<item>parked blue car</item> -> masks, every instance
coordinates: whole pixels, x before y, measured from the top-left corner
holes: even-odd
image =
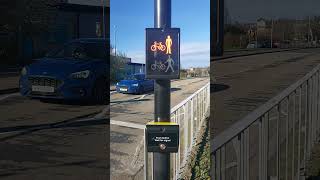
[[[154,82],[153,80],[149,80],[145,78],[145,74],[139,73],[141,74],[134,74],[130,76],[124,80],[122,80],[116,84],[116,91],[122,93],[143,94],[142,93],[150,91],[153,91],[154,87]]]
[[[84,100],[93,101],[97,103],[105,103],[109,101],[108,84],[109,65],[108,64],[109,54],[108,41],[104,39],[77,39],[66,44],[62,47],[49,53],[46,57],[35,60],[35,62],[27,66],[22,69],[19,83],[20,89],[20,93],[24,96],[35,98],[55,99],[74,100]]]

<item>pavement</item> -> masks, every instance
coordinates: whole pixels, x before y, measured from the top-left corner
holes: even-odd
[[[0,95],[0,179],[11,179],[41,180],[46,179],[53,180],[62,179],[75,180],[108,179],[109,175],[108,167],[109,157],[108,139],[109,135],[109,115],[108,111],[110,107],[107,105],[99,105],[75,102],[51,101],[43,101],[23,97],[18,93],[8,92]]]
[[[110,149],[111,179],[119,180],[130,179],[143,179],[143,167],[144,145],[143,130],[146,123],[153,120],[154,104],[154,96],[152,92],[144,95],[129,95],[116,93],[111,95],[110,108],[111,121],[110,134]],[[172,81],[171,86],[171,108],[178,104],[185,99],[194,93],[209,82],[209,78],[195,78],[193,79],[187,79],[176,81]]]
[[[215,62],[216,61],[233,58],[247,56],[258,55],[271,53],[282,52],[299,50],[304,48],[272,48],[274,49],[268,48],[259,48],[257,49],[243,49],[229,50],[225,51],[223,56],[215,57],[214,58]]]
[[[211,78],[216,80],[211,83],[211,97],[213,104],[211,111],[210,127],[211,139],[215,137],[248,114],[278,94],[305,75],[318,65],[320,61],[320,49],[303,49],[290,51],[264,54],[233,58],[216,61],[211,62],[211,67],[215,67]],[[257,178],[258,168],[257,164],[251,162],[258,162],[257,155],[254,150],[257,146],[257,128],[254,124],[250,131],[250,178]],[[275,174],[274,154],[272,154],[273,150],[270,149],[269,156],[269,175],[271,176]],[[274,137],[274,123],[270,120],[270,144],[275,142]],[[228,154],[228,162],[230,166],[235,159],[234,152]],[[229,173],[234,175],[236,168],[231,168]],[[270,113],[272,118],[275,113]],[[280,124],[284,123],[283,119]],[[228,152],[232,152],[229,148]]]
[[[0,94],[8,93],[8,91],[15,89],[15,92],[17,92],[19,87],[19,76],[17,74],[13,74],[1,75],[0,73]]]

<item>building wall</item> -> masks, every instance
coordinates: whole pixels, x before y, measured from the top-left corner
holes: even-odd
[[[52,23],[49,32],[44,33],[32,39],[32,44],[33,58],[41,57],[49,50],[60,46],[69,41],[73,39],[80,38],[98,38],[103,36],[102,31],[102,9],[96,8],[98,7],[93,8],[89,6],[83,6],[82,5],[80,9],[76,4],[75,8],[68,6],[68,8],[60,9],[57,17]],[[108,9],[106,9],[105,14],[106,24],[108,25],[109,23],[107,15],[108,13]],[[106,26],[106,30],[110,26]],[[97,27],[98,24],[101,27]],[[100,33],[96,32],[100,30]],[[108,35],[106,32],[106,38]],[[88,11],[85,10],[88,9]]]
[[[98,38],[102,37],[103,34],[102,31],[102,15],[98,13],[79,13],[79,38]],[[99,31],[101,32],[101,33],[96,32]],[[96,26],[98,25],[99,27]]]
[[[126,69],[127,76],[138,73],[144,73],[145,71],[145,64],[135,63],[129,63],[127,64],[125,69]]]
[[[70,4],[88,5],[93,6],[101,6],[103,4],[105,5],[103,6],[110,7],[110,0],[67,0],[66,2]]]

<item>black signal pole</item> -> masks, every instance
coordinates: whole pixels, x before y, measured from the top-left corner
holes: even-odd
[[[154,93],[155,95],[154,104],[155,122],[170,122],[170,79],[161,79],[159,80],[155,80],[155,87]],[[154,28],[171,28],[171,0],[154,0]],[[153,180],[169,180],[170,176],[170,153],[157,153],[159,152],[153,154]]]

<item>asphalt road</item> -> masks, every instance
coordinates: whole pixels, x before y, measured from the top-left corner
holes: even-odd
[[[80,104],[75,102],[63,102],[51,101],[43,102],[39,100],[26,98],[21,96],[17,93],[0,95],[0,179],[38,180],[49,179],[56,180],[60,179],[81,180],[103,180],[108,179],[109,175],[108,171],[109,151],[107,147],[109,131],[109,123],[107,110],[109,106]]]
[[[295,82],[309,72],[320,63],[320,49],[303,49],[305,50],[300,50],[265,54],[234,58],[211,62],[211,66],[212,74],[211,78],[215,80],[211,86],[211,97],[214,108],[210,108],[213,115],[210,122],[211,130],[211,135],[217,135],[225,129],[273,97]]]
[[[138,179],[143,179],[143,161],[144,149],[143,129],[146,123],[153,120],[154,104],[154,97],[153,93],[142,95],[129,95],[116,93],[111,95],[111,99],[110,114],[111,118],[110,139],[110,151],[111,179],[117,180]],[[201,88],[209,82],[209,78],[196,78],[194,79],[190,79],[175,81],[171,83],[171,108],[178,104]]]

